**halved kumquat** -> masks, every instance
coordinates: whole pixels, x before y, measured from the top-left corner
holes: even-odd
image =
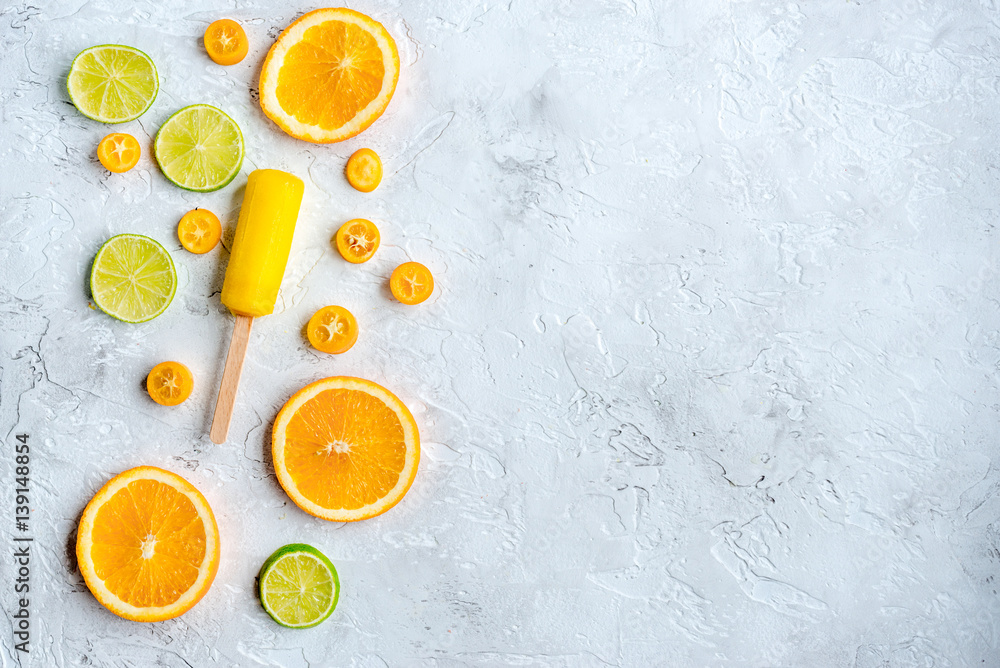
[[[339,228],[335,236],[335,243],[338,251],[345,260],[352,263],[362,263],[368,261],[374,254],[380,245],[380,234],[376,225],[368,220],[359,218],[348,221]]]
[[[98,145],[97,154],[102,165],[111,172],[120,173],[127,172],[136,165],[140,157],[141,151],[139,143],[132,135],[124,133],[113,133],[104,137]]]
[[[341,354],[350,349],[358,339],[358,324],[353,314],[344,307],[332,305],[319,309],[311,318],[307,326],[307,336],[313,347],[320,351],[332,354]]]
[[[239,63],[247,56],[249,44],[246,33],[239,23],[230,19],[220,19],[210,24],[204,34],[204,46],[210,58],[219,65],[227,66]]]
[[[409,305],[419,304],[429,298],[434,288],[433,276],[427,267],[417,262],[407,262],[398,266],[392,273],[390,279],[390,289],[394,297],[402,303]]]
[[[147,390],[150,396],[156,403],[166,406],[175,406],[186,400],[191,394],[193,387],[193,376],[189,369],[180,362],[168,361],[156,365],[150,372],[147,378]]]
[[[179,241],[186,250],[196,254],[203,254],[209,252],[218,244],[222,234],[222,227],[219,218],[209,210],[197,208],[186,213],[181,219],[178,225],[177,233]]]
[[[383,172],[381,161],[379,157],[372,149],[362,148],[355,152],[349,159],[345,168],[345,173],[348,181],[352,187],[361,192],[371,192],[380,184]]]

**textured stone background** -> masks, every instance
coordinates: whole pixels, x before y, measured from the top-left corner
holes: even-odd
[[[995,0],[832,0],[828,2],[605,0],[351,3],[386,24],[402,51],[401,84],[385,116],[359,138],[328,147],[285,137],[259,110],[253,88],[272,38],[311,3],[125,2],[7,4],[0,14],[0,186],[0,321],[1,551],[12,546],[13,433],[29,432],[33,448],[33,650],[21,663],[34,666],[1000,666],[1000,506],[997,438],[1000,278],[996,248],[1000,16]],[[102,609],[83,584],[72,553],[76,522],[87,500],[112,474],[141,463],[177,470],[204,491],[220,520],[224,560],[207,598],[182,618],[149,626],[125,622]],[[271,421],[288,395],[312,380],[337,373],[364,376],[389,386],[414,409],[425,443],[418,479],[405,501],[384,516],[354,525],[328,524],[299,512],[278,487],[267,454]],[[306,198],[277,313],[256,323],[229,444],[215,447],[206,435],[232,322],[217,298],[228,252],[188,255],[173,236],[178,217],[193,206],[209,207],[234,226],[246,173],[257,167],[283,167],[307,179]],[[94,147],[110,129],[76,113],[63,86],[74,54],[108,41],[140,47],[158,64],[162,89],[150,112],[119,129],[138,136],[146,153],[126,176],[102,171]],[[197,196],[168,184],[148,153],[156,129],[176,108],[199,101],[217,105],[239,121],[248,143],[243,175],[220,192]],[[91,307],[85,278],[101,242],[122,231],[149,234],[170,248],[181,277],[177,298],[162,318],[141,326],[120,324]],[[281,630],[260,610],[253,593],[254,573],[276,547],[295,540],[313,543],[335,560],[344,583],[340,606],[328,623],[309,631]],[[330,302],[355,312],[363,334],[350,354],[332,358],[312,351],[301,333],[309,315]],[[193,397],[180,408],[157,407],[140,387],[149,368],[166,358],[184,361],[197,376]],[[208,23],[222,16],[241,20],[253,45],[246,61],[226,69],[209,62],[199,40]],[[328,242],[342,221],[359,215],[378,221],[384,244],[372,263],[349,267]],[[431,266],[440,286],[431,301],[415,309],[392,302],[385,284],[392,267],[409,258]],[[362,145],[378,150],[387,168],[383,185],[369,196],[350,190],[341,174],[347,156]],[[8,622],[14,606],[9,559],[2,560],[0,596]],[[0,629],[0,666],[17,665],[9,631]]]

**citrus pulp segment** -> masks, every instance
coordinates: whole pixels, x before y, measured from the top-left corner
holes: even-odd
[[[220,557],[218,528],[213,514],[204,496],[184,478],[158,467],[142,466],[125,471],[106,483],[86,506],[79,524],[76,549],[79,566],[87,586],[102,605],[119,616],[135,621],[159,621],[179,616],[196,604],[210,588],[217,571]]]
[[[420,453],[418,427],[406,406],[392,393],[374,382],[354,377],[330,377],[310,384],[291,397],[283,407],[276,418],[272,436],[272,455],[279,483],[298,506],[312,515],[332,521],[352,521],[370,518],[392,508],[405,494],[415,478]]]
[[[129,46],[105,44],[88,48],[78,54],[72,62],[67,82],[67,89],[71,100],[80,112],[91,119],[106,123],[123,123],[139,117],[151,106],[158,92],[158,75],[153,61],[142,51]]]
[[[311,11],[287,27],[269,51],[260,76],[260,103],[265,114],[292,137],[319,143],[337,142],[356,135],[371,125],[385,110],[395,90],[399,75],[399,56],[394,40],[382,24],[361,13],[345,8],[330,8]]]
[[[154,141],[154,153],[161,170],[166,178],[179,187],[198,192],[206,192],[218,190],[232,181],[239,172],[244,156],[244,140],[240,129],[234,120],[217,108],[209,105],[199,104],[186,107],[173,114],[160,128]]]
[[[137,234],[122,234],[111,238],[100,248],[93,262],[90,279],[91,292],[96,305],[107,314],[122,321],[133,323],[145,322],[159,316],[171,303],[177,287],[177,277],[172,259],[164,247],[153,239]]]

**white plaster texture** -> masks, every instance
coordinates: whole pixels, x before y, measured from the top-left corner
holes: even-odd
[[[400,85],[385,115],[360,137],[325,147],[281,134],[256,105],[256,81],[263,56],[279,32],[312,3],[95,0],[6,4],[0,12],[0,425],[1,551],[13,545],[13,434],[32,436],[32,651],[13,651],[9,626],[15,604],[8,557],[0,574],[0,665],[60,666],[1000,666],[1000,451],[998,447],[1000,336],[997,212],[1000,10],[994,0],[662,0],[351,2],[384,23],[400,45]],[[76,523],[87,500],[112,475],[141,463],[174,469],[204,491],[220,522],[223,561],[210,594],[182,618],[149,626],[123,621],[104,610],[84,586],[73,556]],[[370,378],[391,388],[413,409],[425,443],[418,478],[404,502],[378,519],[348,525],[330,524],[301,513],[278,487],[269,458],[270,423],[286,398],[312,380],[339,373]],[[307,181],[303,209],[276,313],[255,323],[229,444],[216,447],[206,437],[233,320],[218,298],[228,250],[191,256],[175,240],[176,221],[195,205],[218,212],[231,237],[247,173],[266,166],[291,170]],[[64,80],[74,54],[98,43],[126,43],[148,52],[160,68],[160,96],[144,117],[116,128],[139,138],[145,152],[137,168],[121,176],[101,169],[95,145],[112,127],[87,120],[68,102]],[[229,187],[207,196],[181,191],[159,174],[149,150],[157,128],[173,111],[192,102],[217,105],[240,123],[248,146],[243,172]],[[86,278],[100,243],[124,231],[150,235],[168,246],[179,270],[179,292],[164,316],[144,325],[121,324],[91,307]],[[344,584],[339,608],[325,624],[307,632],[278,628],[254,599],[255,572],[274,548],[299,540],[315,544],[335,561]],[[361,325],[358,344],[342,357],[316,353],[302,335],[310,314],[330,302],[350,307]],[[196,376],[194,395],[177,409],[154,405],[141,386],[150,367],[167,358],[185,362]],[[208,23],[222,16],[242,21],[252,45],[247,60],[228,69],[209,62],[199,40]],[[349,266],[329,243],[339,224],[352,217],[371,217],[382,230],[382,247],[370,263]],[[406,259],[429,265],[439,286],[429,303],[407,308],[389,297],[387,276]],[[341,175],[348,155],[366,145],[382,155],[386,178],[374,194],[355,193]]]

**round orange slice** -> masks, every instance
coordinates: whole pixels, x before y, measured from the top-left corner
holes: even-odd
[[[265,114],[291,136],[316,143],[338,142],[354,136],[366,129],[384,112],[394,92],[399,76],[399,56],[394,40],[382,24],[359,12],[345,8],[326,8],[309,12],[291,24],[278,38],[266,57],[260,77],[260,103]]]
[[[177,617],[193,607],[209,590],[218,569],[220,555],[218,530],[215,518],[205,498],[194,486],[178,475],[156,467],[142,466],[125,471],[106,483],[86,506],[79,524],[76,550],[79,566],[87,586],[102,605],[119,616],[134,621],[153,622]]]
[[[291,499],[306,512],[322,519],[340,522],[366,519],[380,514],[397,504],[410,487],[416,474],[419,457],[419,437],[416,423],[406,406],[392,393],[374,382],[354,377],[331,377],[310,384],[292,396],[278,413],[272,435],[273,460],[279,482]]]

